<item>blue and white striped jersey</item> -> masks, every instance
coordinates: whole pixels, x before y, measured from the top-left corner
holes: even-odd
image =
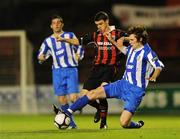
[[[123,53],[127,55],[126,68],[123,78],[128,81],[128,82],[144,89],[147,87],[149,80],[146,79],[149,78],[152,73],[154,69],[159,68],[163,68],[164,66],[163,64],[158,58],[154,51],[152,51],[149,45],[150,44],[145,44],[144,47],[139,48],[134,50],[131,46],[131,45],[125,48],[123,52]]]
[[[44,41],[41,45],[38,56],[42,54],[44,54],[46,59],[48,59],[51,55],[53,59],[53,63],[52,68],[56,68],[55,69],[59,68],[72,67],[76,67],[78,66],[78,62],[77,55],[82,59],[84,56],[84,51],[82,47],[83,46],[76,46],[66,42],[56,41],[55,37],[52,35],[50,36],[44,40]],[[71,39],[76,38],[75,34],[71,32],[63,32],[63,33],[59,35],[63,38],[66,38]]]

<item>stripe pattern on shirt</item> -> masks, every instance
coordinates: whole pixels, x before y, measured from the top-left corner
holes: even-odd
[[[163,63],[160,61],[154,51],[153,52],[148,44],[145,44],[144,46],[140,48],[135,50],[130,46],[127,47],[126,52],[125,54],[127,55],[126,68],[123,78],[128,81],[128,82],[144,89],[147,87],[149,81],[146,79],[149,78],[155,68],[160,68],[164,67]]]
[[[65,42],[58,41],[58,43],[53,36],[49,36],[51,37],[46,38],[42,44],[39,52],[39,56],[40,54],[44,54],[46,58],[46,59],[51,55],[53,59],[53,63],[52,67],[56,69],[57,68],[72,67],[76,67],[78,66],[78,62],[75,55],[76,51],[78,52],[81,58],[83,58],[84,54],[84,52],[83,48],[79,46],[75,46],[69,43]],[[77,37],[71,32],[63,32],[60,36],[63,38],[71,39]]]
[[[94,32],[93,36],[93,40],[96,44],[96,51],[97,53],[95,57],[95,63],[93,64],[98,65],[100,64],[105,65],[114,65],[116,63],[117,55],[119,52],[119,50],[107,39],[108,38],[101,33],[99,32]],[[122,34],[120,30],[115,29],[110,32],[113,39],[116,40],[121,37]]]

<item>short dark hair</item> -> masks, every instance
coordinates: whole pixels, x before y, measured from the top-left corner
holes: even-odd
[[[61,16],[57,15],[52,15],[51,17],[51,21],[54,19],[58,18],[63,24],[63,18]]]
[[[135,35],[138,41],[140,41],[140,40],[142,37],[142,41],[141,41],[144,46],[145,42],[146,44],[148,40],[148,34],[145,27],[141,25],[136,25],[138,26],[133,26],[128,29],[128,35],[133,34]]]
[[[105,21],[109,19],[109,17],[107,13],[103,11],[101,11],[97,13],[94,18],[94,21],[104,20]]]

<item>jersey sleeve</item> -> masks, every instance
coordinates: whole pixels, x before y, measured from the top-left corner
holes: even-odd
[[[116,41],[122,37],[126,37],[127,35],[128,34],[124,31],[119,29],[117,29],[117,37],[115,38],[115,42]],[[130,47],[128,47],[129,43],[125,41],[123,42],[123,46],[122,53],[126,55],[127,55],[128,49],[130,49]]]
[[[77,54],[79,55],[79,59],[82,60],[84,57],[84,50],[82,46],[83,45],[79,45],[78,47],[77,45]]]
[[[72,35],[72,39],[77,39],[76,35],[72,32],[71,35]]]
[[[51,52],[46,41],[46,39],[41,45],[40,49],[39,50],[38,57],[42,54],[46,55],[45,56],[45,59],[48,59],[50,57],[51,53]]]
[[[151,50],[152,51],[149,51],[148,55],[147,53],[147,58],[149,62],[153,67],[153,68],[157,69],[155,68],[160,68],[160,69],[164,68],[164,64],[160,61],[155,52]]]

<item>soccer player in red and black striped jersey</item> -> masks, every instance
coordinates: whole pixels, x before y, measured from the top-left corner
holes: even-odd
[[[97,27],[97,31],[91,34],[86,34],[83,38],[83,40],[84,44],[88,45],[90,43],[94,43],[96,51],[95,57],[94,59],[93,68],[90,75],[85,83],[84,83],[82,91],[83,94],[86,94],[87,91],[90,90],[94,89],[101,85],[104,85],[112,81],[116,73],[116,67],[117,58],[120,53],[120,52],[108,39],[105,34],[110,33],[112,37],[115,41],[121,37],[124,36],[125,33],[121,30],[116,29],[115,26],[110,26],[109,23],[109,19],[108,14],[102,11],[100,11],[95,15],[94,20],[95,23]],[[107,127],[106,119],[107,115],[108,108],[108,104],[106,99],[101,99],[98,101],[93,101],[89,103],[89,104],[97,109],[97,111],[94,117],[94,122],[96,123],[100,121],[101,118],[100,129],[106,129]]]

